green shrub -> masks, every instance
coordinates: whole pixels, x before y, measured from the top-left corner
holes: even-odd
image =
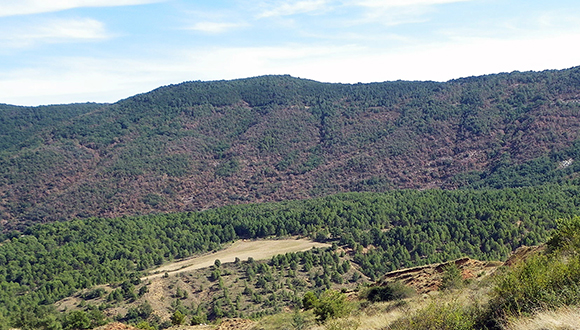
[[[206,314],[202,313],[200,313],[200,314],[192,316],[191,319],[191,325],[193,326],[203,324],[207,322],[207,318]]]
[[[578,254],[580,251],[580,216],[575,216],[568,219],[561,219],[557,221],[558,225],[558,229],[547,243],[549,253],[567,253]]]
[[[151,326],[147,321],[141,321],[135,326],[139,329],[146,330],[155,330],[155,327]]]
[[[461,269],[454,263],[450,263],[449,265],[445,266],[443,275],[440,289],[444,290],[457,289],[463,287],[463,281],[461,273]]]
[[[171,318],[171,323],[174,325],[180,325],[184,324],[185,320],[185,315],[178,310],[176,311],[175,311]]]
[[[416,293],[412,288],[406,286],[400,282],[392,282],[394,283],[389,283],[383,286],[376,286],[370,287],[367,291],[363,293],[363,297],[372,302],[386,301],[399,300],[411,297]]]
[[[518,265],[508,270],[499,277],[490,304],[491,308],[505,315],[519,315],[531,313],[541,308],[553,309],[562,306],[580,303],[580,259],[576,257],[563,259],[555,256],[539,255],[530,258]]]
[[[570,219],[559,222],[559,227],[548,243],[548,253],[533,256],[518,264],[504,271],[497,279],[490,303],[490,309],[495,312],[495,317],[500,319],[506,316],[530,314],[540,309],[553,309],[567,305],[576,305],[580,303],[580,253],[580,217],[575,217]]]
[[[86,312],[80,310],[76,310],[69,313],[65,316],[64,329],[67,330],[80,330],[87,329],[91,328],[91,321],[88,316]]]
[[[217,176],[226,177],[232,176],[235,173],[239,170],[240,164],[238,160],[237,159],[234,159],[227,161],[218,165],[215,172]]]
[[[425,308],[420,310],[409,316],[400,318],[391,324],[387,329],[392,330],[414,330],[418,329],[425,330],[471,330],[476,326],[478,314],[478,310],[474,307],[466,307],[456,303],[443,303],[433,302]]]
[[[323,323],[329,319],[341,317],[347,315],[350,310],[349,305],[344,294],[338,291],[332,290],[326,290],[321,296],[318,302],[314,308],[314,313],[318,322]]]
[[[309,291],[305,293],[305,294],[302,301],[303,308],[306,310],[312,309],[317,305],[319,301],[317,297],[313,292]]]

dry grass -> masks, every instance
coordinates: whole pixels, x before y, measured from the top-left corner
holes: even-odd
[[[165,272],[172,274],[180,273],[209,267],[213,265],[215,260],[218,259],[223,263],[228,262],[233,262],[237,256],[241,261],[251,257],[257,260],[268,259],[278,254],[282,254],[309,250],[315,247],[326,247],[331,246],[328,244],[315,242],[303,239],[285,239],[283,240],[265,240],[247,241],[243,240],[237,241],[225,249],[212,253],[194,257],[179,261],[168,263],[150,271],[151,275],[142,278],[143,281],[163,276]]]
[[[580,308],[563,308],[555,311],[547,311],[541,312],[529,318],[519,318],[509,321],[504,330],[567,330],[580,329]]]
[[[454,304],[460,306],[471,306],[474,304],[483,304],[487,301],[489,288],[486,284],[475,283],[474,284],[461,290],[457,290],[449,292],[435,292],[420,295],[400,301],[383,302],[373,303],[355,310],[356,312],[345,318],[328,321],[325,325],[317,325],[306,328],[309,330],[333,330],[337,329],[348,330],[352,329],[365,330],[375,330],[388,329],[391,324],[396,321],[409,316],[416,314],[434,304],[438,305],[443,304]]]
[[[375,303],[362,310],[362,312],[355,317],[359,323],[359,329],[380,329],[406,314],[411,310],[419,308],[423,303],[423,299],[411,299],[402,304],[398,304],[394,302],[384,303]]]
[[[369,304],[368,306],[355,309],[357,311],[347,317],[330,320],[323,325],[318,325],[314,324],[307,328],[307,330],[353,330],[357,329],[362,330],[376,330],[383,329],[396,320],[404,316],[414,312],[426,306],[435,298],[428,295],[423,295],[407,299],[403,301],[381,302]]]
[[[395,302],[382,302],[371,304],[356,310],[356,312],[347,317],[329,320],[324,324],[317,324],[311,311],[300,312],[305,321],[303,330],[375,330],[382,329],[390,323],[413,310],[423,307],[430,298],[416,297],[412,299],[409,299],[403,304]],[[258,320],[253,330],[291,330],[295,329],[292,320],[293,312],[289,312],[268,316]]]

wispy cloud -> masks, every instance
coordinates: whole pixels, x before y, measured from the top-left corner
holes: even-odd
[[[325,0],[305,0],[301,1],[285,1],[281,3],[276,4],[270,8],[263,11],[257,16],[260,18],[272,17],[281,16],[286,16],[324,10],[327,9],[328,5],[331,1]]]
[[[429,11],[428,7],[419,6],[415,7],[407,7],[385,8],[372,8],[358,18],[352,21],[352,24],[378,24],[390,27],[405,24],[409,24],[422,23],[428,20],[424,17]]]
[[[350,4],[359,6],[375,8],[389,8],[398,7],[421,6],[427,6],[443,4],[472,1],[473,0],[355,0],[350,2]]]
[[[258,18],[276,17],[296,15],[308,13],[324,14],[336,11],[352,11],[352,19],[344,24],[353,25],[368,23],[379,23],[383,25],[391,26],[410,23],[416,23],[426,21],[422,17],[427,13],[431,11],[433,6],[445,4],[473,1],[474,0],[341,0],[300,0],[298,1],[276,1],[272,4],[270,3],[261,5],[262,11],[258,14]]]
[[[204,22],[198,22],[191,26],[186,29],[191,30],[197,31],[216,34],[225,32],[229,30],[246,26],[248,25],[244,23],[213,22],[206,21]]]
[[[382,49],[352,45],[328,45],[290,44],[267,47],[219,47],[176,51],[170,50],[156,58],[142,59],[116,58],[103,59],[89,58],[50,58],[38,63],[33,67],[0,71],[0,103],[29,105],[94,101],[111,102],[164,85],[189,80],[211,80],[240,78],[265,74],[290,74],[294,76],[329,82],[354,83],[403,79],[408,80],[433,80],[444,81],[449,79],[504,71],[560,69],[577,65],[576,44],[572,41],[580,39],[580,31],[557,37],[532,37],[520,40],[503,40],[488,38],[473,38],[461,40],[451,40],[445,43],[436,42],[393,49],[387,47]]]
[[[404,24],[417,23],[426,22],[425,15],[433,11],[433,7],[437,5],[473,1],[471,0],[350,0],[344,4],[348,6],[362,8],[366,13],[354,21],[359,24],[372,23],[379,23],[386,26],[394,26]]]
[[[138,5],[166,1],[164,0],[6,0],[4,1],[0,1],[0,17],[35,14],[40,13],[53,12],[76,8],[83,7],[102,7],[121,6]]]
[[[112,102],[138,93],[147,91],[159,86],[184,80],[177,69],[180,64],[187,67],[187,63],[167,64],[157,61],[139,60],[124,58],[113,58],[103,59],[87,57],[48,57],[26,68],[16,68],[0,72],[0,103],[23,105],[58,104],[63,103],[95,101],[100,102]]]
[[[53,43],[75,41],[83,41],[105,39],[109,37],[102,22],[88,18],[82,19],[69,19],[47,20],[35,23],[31,26],[14,28],[5,28],[0,34],[0,42],[4,47],[15,48],[29,47],[39,43]]]
[[[556,69],[578,65],[577,42],[580,38],[579,11],[566,8],[545,10],[549,5],[539,6],[535,11],[521,10],[512,4],[505,9],[500,2],[492,1],[493,8],[485,10],[487,1],[452,0],[245,0],[208,2],[203,5],[190,0],[171,0],[171,6],[162,10],[156,6],[143,6],[130,11],[133,16],[124,17],[130,28],[123,27],[116,15],[109,25],[107,18],[83,19],[77,12],[46,16],[70,19],[50,20],[44,16],[0,18],[0,102],[26,105],[94,101],[111,102],[167,84],[188,80],[212,80],[240,78],[265,74],[285,74],[322,81],[350,83],[404,79],[409,80],[444,80],[466,76],[506,71]],[[90,6],[108,6],[131,5],[158,2],[153,0],[0,0],[0,16],[18,15]],[[84,44],[78,48],[75,42],[100,41],[118,35],[128,36],[121,42],[101,42],[97,45]],[[41,51],[16,48],[42,45]],[[197,33],[188,33],[177,27],[186,26]],[[417,22],[427,22],[411,26],[388,27]],[[228,32],[237,32],[234,39]],[[143,33],[131,34],[142,29]]]

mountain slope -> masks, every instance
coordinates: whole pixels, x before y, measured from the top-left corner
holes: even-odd
[[[15,150],[32,145],[36,142],[40,142],[34,136],[43,130],[42,129],[53,126],[72,118],[88,113],[104,106],[105,104],[89,103],[83,104],[56,105],[33,107],[25,107],[0,104],[0,151]]]
[[[146,285],[152,278],[144,279],[145,272],[160,270],[169,274],[160,276],[173,284],[180,278],[181,284],[160,288],[166,304],[171,303],[173,313],[178,306],[187,307],[189,313],[195,310],[191,303],[172,305],[187,297],[176,288],[187,291],[190,298],[194,298],[194,291],[202,294],[195,307],[209,316],[216,306],[231,317],[243,309],[245,314],[254,312],[243,307],[251,296],[247,292],[240,306],[234,305],[234,288],[227,292],[220,284],[219,276],[227,277],[224,284],[233,281],[239,293],[247,280],[248,286],[261,288],[253,291],[256,305],[250,308],[275,313],[277,308],[293,301],[287,294],[296,291],[292,287],[321,290],[336,284],[361,281],[361,273],[374,280],[395,269],[451,260],[467,255],[482,260],[502,260],[514,249],[522,245],[534,245],[547,239],[556,219],[580,214],[579,187],[553,185],[495,190],[402,190],[383,193],[347,193],[309,200],[229,206],[198,212],[125,217],[110,219],[99,218],[83,219],[30,226],[22,233],[10,233],[0,237],[0,318],[0,329],[11,327],[38,329],[51,313],[51,304],[85,289],[83,296],[91,303],[84,305],[77,299],[60,306],[60,310],[77,306],[92,311],[106,309],[123,302],[130,303],[147,292],[145,285],[137,288],[141,277]],[[267,269],[247,271],[242,281],[228,275],[229,271],[212,274],[214,270],[196,271],[184,279],[181,266],[163,267],[165,262],[217,250],[237,239],[285,238],[302,235],[332,243],[329,249],[319,250],[310,256],[289,253],[273,257],[269,265],[286,269],[273,275]],[[295,275],[308,276],[310,285],[292,281]],[[108,295],[95,285],[112,284],[111,291]],[[353,267],[345,266],[343,256],[351,261]],[[57,318],[67,324],[68,313]],[[134,318],[135,314],[127,311],[126,320]],[[118,313],[123,318],[126,312],[118,310],[111,315]],[[239,259],[245,260],[250,256],[238,254]],[[208,289],[217,300],[207,297]],[[161,292],[151,287],[150,293]],[[179,274],[169,271],[178,268]],[[229,259],[220,257],[224,263]],[[278,297],[268,295],[275,292]]]
[[[525,186],[570,179],[580,170],[578,162],[580,123],[580,66],[569,70],[502,74],[453,80],[445,83],[403,81],[352,85],[323,83],[284,76],[268,76],[228,81],[190,82],[164,87],[44,125],[21,140],[36,142],[1,148],[0,156],[0,218],[6,226],[31,222],[60,220],[93,216],[116,216],[126,214],[194,210],[230,204],[306,198],[344,191],[382,191],[395,188],[434,188]],[[2,122],[6,121],[5,112],[0,112]]]

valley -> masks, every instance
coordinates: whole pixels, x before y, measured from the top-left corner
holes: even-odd
[[[25,107],[0,104],[0,330],[88,330],[117,321],[143,330],[236,328],[312,330],[503,329],[537,311],[563,313],[580,305],[578,258],[580,224],[580,67],[539,72],[516,72],[457,79],[446,82],[391,82],[364,84],[331,84],[285,76],[265,76],[227,81],[195,81],[161,87],[108,105],[95,103]]]

